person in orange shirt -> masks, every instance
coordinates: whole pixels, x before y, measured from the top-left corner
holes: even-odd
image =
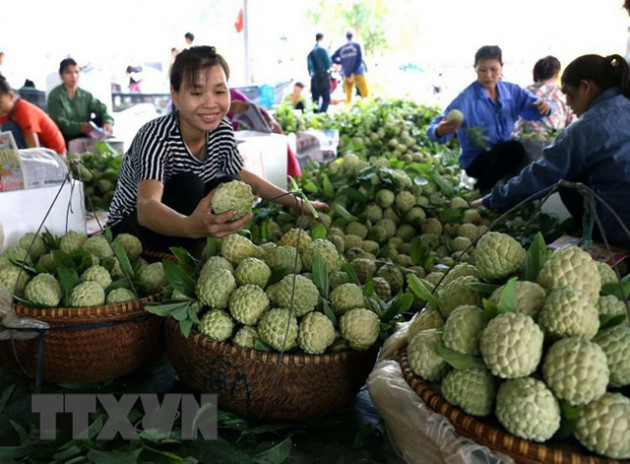
[[[6,79],[0,76],[0,131],[12,131],[18,148],[28,148],[43,147],[51,149],[60,154],[64,154],[67,150],[62,133],[56,124],[42,109],[31,103],[16,96]]]

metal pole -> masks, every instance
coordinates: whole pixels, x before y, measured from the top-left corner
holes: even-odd
[[[252,82],[250,61],[249,44],[249,30],[248,7],[248,0],[243,0],[243,16],[244,50],[244,66],[245,82],[248,86]]]

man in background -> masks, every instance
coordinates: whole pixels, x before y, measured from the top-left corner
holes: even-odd
[[[344,76],[344,89],[346,96],[346,104],[350,104],[352,99],[355,83],[360,95],[363,99],[369,95],[365,74],[366,70],[363,59],[361,46],[352,40],[353,36],[353,32],[349,31],[345,34],[348,42],[335,51],[332,57],[333,62],[341,64],[342,72]]]
[[[326,113],[330,102],[330,77],[328,73],[332,63],[327,50],[323,47],[320,44],[324,37],[323,33],[317,33],[315,37],[316,39],[316,44],[307,56],[307,65],[309,73],[311,77],[311,91],[313,103],[317,106],[315,112]]]

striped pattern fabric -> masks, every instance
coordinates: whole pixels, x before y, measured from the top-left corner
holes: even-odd
[[[181,135],[176,111],[172,114],[157,118],[147,123],[139,130],[123,160],[115,194],[110,207],[108,222],[110,226],[116,225],[136,210],[138,182],[144,180],[156,180],[164,184],[173,177],[182,173],[194,173],[206,183],[222,175],[236,175],[243,166],[243,161],[237,148],[233,130],[228,118],[224,118],[217,129],[207,134],[207,156],[205,160],[198,159],[187,148]]]

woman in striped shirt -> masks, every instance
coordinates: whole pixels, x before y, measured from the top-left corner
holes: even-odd
[[[130,232],[140,237],[145,248],[157,251],[166,251],[173,246],[183,247],[195,252],[209,236],[220,237],[240,231],[252,218],[251,213],[233,222],[234,211],[216,215],[211,213],[213,189],[223,182],[237,178],[249,184],[260,197],[289,207],[308,208],[299,199],[244,168],[242,159],[237,148],[232,127],[226,116],[230,103],[228,82],[229,74],[228,63],[210,46],[198,46],[179,52],[172,67],[170,76],[172,101],[177,110],[168,115],[150,121],[139,130],[124,158],[115,194],[110,208],[108,222],[114,233]],[[311,202],[316,209],[328,209],[325,203]]]

